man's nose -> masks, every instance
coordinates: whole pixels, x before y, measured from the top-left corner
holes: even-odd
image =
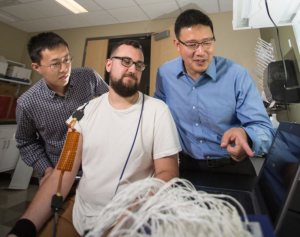
[[[136,71],[136,65],[133,63],[128,69],[129,72],[135,73]]]
[[[62,62],[60,66],[60,71],[63,72],[67,70],[68,69],[68,65],[70,65]]]
[[[205,52],[204,48],[203,48],[202,44],[199,44],[198,48],[196,49],[196,53],[200,54],[204,54]]]

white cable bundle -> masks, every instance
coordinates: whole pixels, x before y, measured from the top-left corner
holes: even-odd
[[[236,200],[229,196],[223,195],[211,195],[200,191],[196,191],[194,187],[189,181],[181,179],[175,178],[167,183],[155,178],[150,178],[135,182],[131,184],[115,196],[111,202],[103,209],[99,215],[94,228],[85,236],[92,237],[96,237],[103,236],[109,228],[115,225],[108,236],[155,236],[159,237],[166,236],[178,236],[182,237],[187,236],[226,236],[230,237],[237,236],[253,236],[243,228],[243,224],[237,211],[230,203],[216,197],[225,197],[234,200],[240,207],[243,212],[247,225],[248,221],[242,206]]]

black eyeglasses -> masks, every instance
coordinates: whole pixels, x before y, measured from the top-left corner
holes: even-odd
[[[130,67],[134,64],[135,64],[135,67],[137,71],[143,71],[145,69],[146,65],[142,62],[138,61],[140,62],[134,62],[131,58],[127,57],[119,57],[116,56],[111,58],[112,59],[117,59],[121,60],[122,65],[129,68]]]
[[[180,43],[184,45],[188,48],[192,50],[194,50],[198,49],[200,45],[201,45],[203,49],[210,49],[213,43],[214,40],[215,42],[215,37],[207,39],[200,43],[196,42],[192,42],[186,43],[182,42],[181,40],[177,38],[177,39]]]
[[[56,62],[58,63],[51,64],[47,66],[43,65],[38,65],[41,66],[48,67],[53,70],[57,70],[60,69],[62,64],[66,64],[66,65],[70,64],[71,61],[72,63],[73,57],[69,56],[66,57],[61,60],[61,62]]]

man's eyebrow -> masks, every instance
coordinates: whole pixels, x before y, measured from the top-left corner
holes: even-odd
[[[193,40],[195,39],[188,40],[184,43],[196,43],[205,41],[210,40],[214,39],[212,38],[214,37],[205,37],[207,38],[203,38],[201,41]]]
[[[61,58],[55,58],[50,60],[51,62],[54,61],[61,61]],[[69,52],[68,54],[67,54],[62,58],[68,57],[66,56],[70,56]]]

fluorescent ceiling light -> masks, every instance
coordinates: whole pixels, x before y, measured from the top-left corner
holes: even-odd
[[[76,2],[73,0],[54,0],[56,1],[71,11],[76,14],[81,13],[88,12],[88,11]]]

